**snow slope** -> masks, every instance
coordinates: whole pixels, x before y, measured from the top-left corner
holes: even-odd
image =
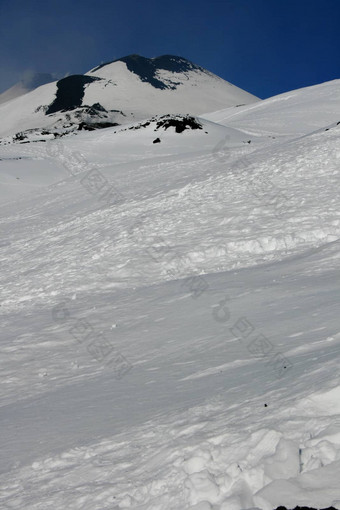
[[[166,56],[150,59],[136,55],[132,55],[102,66],[83,75],[68,76],[57,82],[47,84],[0,106],[0,116],[3,120],[0,127],[0,138],[30,129],[41,128],[63,127],[80,122],[75,114],[79,114],[83,121],[85,106],[98,104],[105,109],[106,120],[112,123],[125,124],[158,114],[181,113],[198,114],[241,103],[251,103],[259,99],[229,83],[210,72],[180,57]]]
[[[16,98],[31,91],[40,86],[53,81],[52,75],[48,73],[40,73],[28,72],[24,78],[14,85],[0,94],[0,104],[4,103],[8,101]]]
[[[213,111],[217,104],[231,106],[241,103],[252,103],[259,100],[254,96],[233,85],[204,69],[178,57],[167,56],[167,64],[173,60],[180,63],[174,72],[167,69],[157,68],[155,76],[165,88],[150,86],[150,81],[142,81],[139,75],[130,71],[125,62],[121,61],[110,63],[98,69],[90,71],[88,75],[98,77],[103,80],[92,83],[85,91],[84,102],[92,104],[96,97],[101,97],[103,106],[107,108],[113,108],[113,104],[119,105],[120,109],[129,117],[133,117],[139,120],[155,114],[180,113],[200,114],[206,111]],[[188,65],[183,68],[180,61],[182,61]]]
[[[77,142],[68,136],[51,144],[52,135],[36,136],[36,141],[43,137],[45,143],[30,143],[24,142],[18,150],[17,144],[7,144],[1,148],[0,163],[0,196],[2,203],[18,199],[24,194],[35,193],[40,187],[63,180],[74,172],[79,173],[78,167],[86,163],[82,155],[85,148],[86,154],[86,159],[90,164],[102,168],[108,166],[108,158],[114,158],[115,165],[122,163],[126,166],[135,161],[145,160],[145,163],[170,160],[181,155],[196,153],[206,154],[215,150],[217,140],[224,140],[227,136],[230,146],[242,148],[246,146],[248,138],[246,134],[238,130],[230,128],[202,119],[196,121],[203,127],[197,131],[186,128],[185,133],[177,134],[173,128],[166,129],[157,127],[157,123],[162,120],[160,116],[141,122],[104,130],[94,137],[92,132],[88,134],[82,133]],[[257,143],[261,143],[264,137],[257,137]],[[61,153],[59,148],[65,148],[65,154]],[[161,142],[156,144],[152,143],[157,139]],[[32,135],[30,141],[35,141]],[[171,115],[171,119],[177,118]]]
[[[340,101],[340,80],[335,80],[315,86],[307,87],[278,95],[249,106],[229,108],[203,115],[203,117],[219,124],[236,127],[245,131],[250,135],[258,135],[259,131],[263,135],[291,138],[293,135],[300,136],[330,125],[335,122],[340,121],[339,105]]]
[[[289,126],[292,104],[273,99],[257,126],[250,107],[241,114],[254,118],[251,135],[234,121],[221,124],[201,119],[203,129],[176,133],[173,128],[155,131],[156,121],[137,129],[135,124],[88,133],[49,142],[0,146],[0,174],[2,190],[0,252],[2,301],[0,435],[0,508],[10,509],[120,509],[271,510],[280,505],[340,508],[340,389],[339,376],[340,322],[338,313],[340,241],[339,180],[340,132],[333,100],[339,90],[339,81],[304,91],[313,95],[314,114],[302,90],[295,98],[299,125],[289,133],[272,125],[278,114]],[[20,178],[10,198],[2,177],[12,178],[14,171]],[[25,189],[25,178],[35,188]],[[36,177],[24,168],[36,168]],[[44,172],[48,183],[39,182]]]

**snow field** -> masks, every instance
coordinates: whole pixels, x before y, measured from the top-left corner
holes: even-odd
[[[234,116],[233,128],[206,123],[207,133],[162,133],[162,143],[152,147],[153,129],[82,134],[51,145],[41,143],[0,147],[0,170],[4,184],[1,211],[1,334],[0,501],[1,508],[36,510],[66,508],[92,510],[114,509],[271,510],[282,504],[291,509],[298,505],[339,508],[340,441],[339,372],[340,325],[338,312],[340,241],[339,192],[339,127],[330,114],[338,88],[337,82],[306,90],[310,97],[305,103],[301,90],[286,98],[243,109],[245,124],[252,115],[256,137],[250,144]],[[133,367],[120,380],[102,358],[92,357],[84,336],[76,338],[73,326],[83,320],[129,361]],[[102,184],[111,183],[122,198],[109,203],[89,186],[88,171],[98,170]],[[294,124],[294,103],[301,123],[290,134],[274,129],[272,122],[286,114],[287,127]],[[14,181],[12,168],[20,178],[20,188],[5,198]],[[309,109],[320,93],[320,108]]]

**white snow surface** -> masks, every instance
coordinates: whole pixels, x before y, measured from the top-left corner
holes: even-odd
[[[90,510],[119,509],[158,510],[271,510],[280,505],[340,508],[340,391],[339,368],[340,334],[339,301],[340,229],[339,191],[340,171],[340,125],[339,80],[251,105],[206,115],[201,129],[177,134],[173,129],[155,131],[155,122],[141,129],[111,128],[52,141],[0,146],[1,282],[0,509],[38,510],[59,509]]]
[[[308,87],[284,93],[256,103],[250,106],[244,106],[229,108],[203,115],[205,118],[223,125],[233,126],[242,129],[250,135],[255,135],[260,131],[262,135],[285,137],[290,140],[294,136],[308,134],[339,120],[340,86],[340,80],[334,80],[317,86]]]
[[[200,114],[206,111],[211,111],[219,109],[217,105],[232,106],[242,103],[247,104],[257,102],[258,98],[208,71],[192,70],[186,72],[177,73],[159,69],[157,76],[166,82],[174,82],[178,84],[175,90],[169,89],[163,90],[152,87],[149,83],[140,81],[139,76],[129,71],[125,63],[119,61],[107,65],[95,71],[91,71],[86,75],[99,77],[103,79],[89,85],[85,91],[84,104],[93,104],[97,97],[101,97],[101,104],[106,108],[118,108],[128,115],[128,119],[131,115],[137,119],[142,119],[150,115],[172,113],[181,113]]]

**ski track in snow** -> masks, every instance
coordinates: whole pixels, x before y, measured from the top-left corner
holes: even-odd
[[[340,508],[340,393],[338,356],[340,347],[339,297],[340,224],[339,198],[340,124],[324,130],[340,113],[333,108],[340,87],[334,82],[250,106],[210,114],[203,133],[162,133],[160,146],[153,146],[154,130],[114,132],[114,128],[64,139],[61,146],[41,143],[0,147],[1,217],[1,302],[0,507],[6,509],[139,509],[244,510],[257,507],[263,510],[300,505]],[[86,173],[95,167],[118,190],[122,199],[109,205],[86,189]],[[115,366],[90,347],[83,328],[93,331],[116,349]],[[324,108],[310,111],[310,103],[319,99]],[[133,367],[117,375],[123,359]],[[282,131],[274,126],[275,116],[282,120]]]

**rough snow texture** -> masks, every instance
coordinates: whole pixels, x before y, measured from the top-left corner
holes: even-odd
[[[0,507],[6,509],[44,510],[48,509],[239,510],[308,507],[340,509],[340,389],[339,376],[340,322],[338,310],[340,249],[339,170],[340,109],[338,81],[277,97],[248,107],[232,108],[198,119],[203,128],[176,133],[175,127],[157,129],[157,118],[138,129],[114,128],[48,142],[0,146],[2,303],[0,450]],[[109,65],[96,72],[109,72]],[[152,144],[157,135],[162,143]]]

